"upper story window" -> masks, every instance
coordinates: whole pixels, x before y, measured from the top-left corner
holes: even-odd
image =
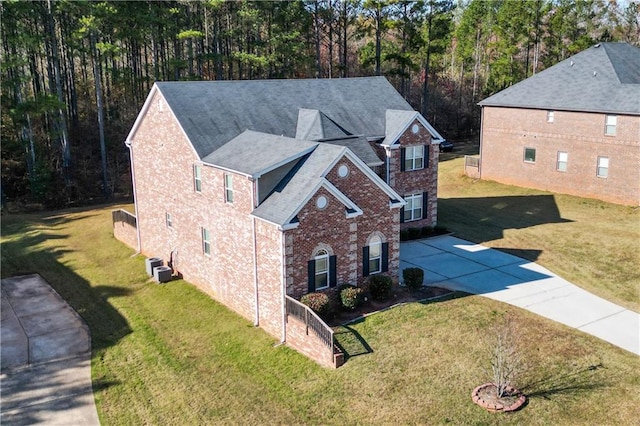
[[[554,121],[554,113],[556,113],[552,110],[548,110],[550,111],[547,111],[547,122],[549,123],[553,123]]]
[[[169,228],[172,228],[172,216],[171,214],[167,212],[165,215],[166,226]]]
[[[211,243],[210,234],[209,230],[205,228],[201,228],[203,253],[206,255],[210,255],[211,253]]]
[[[224,177],[225,197],[225,201],[229,203],[233,203],[233,175],[229,174],[225,174]]]
[[[617,116],[615,115],[606,115],[605,128],[605,135],[613,136],[617,135],[616,134]]]
[[[202,169],[200,165],[194,165],[193,171],[194,179],[194,190],[197,192],[202,192],[202,176],[201,178]]]
[[[597,162],[597,177],[608,178],[609,158],[607,157],[598,157]]]
[[[533,163],[535,163],[536,159],[536,149],[534,148],[524,148],[524,162]]]
[[[560,171],[565,172],[567,171],[568,161],[568,153],[559,151],[557,154],[557,170]]]
[[[425,147],[422,145],[418,146],[414,146],[403,148],[402,151],[403,156],[402,163],[402,170],[407,171],[423,169],[424,167],[424,151]]]
[[[405,196],[405,200],[407,203],[404,208],[404,222],[422,219],[423,217],[423,193],[418,193]]]

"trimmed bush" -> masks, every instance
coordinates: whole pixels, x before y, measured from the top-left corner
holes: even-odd
[[[372,275],[369,279],[368,285],[371,296],[374,300],[381,301],[387,300],[391,297],[392,289],[392,280],[389,276],[383,275]]]
[[[421,230],[422,237],[428,237],[434,235],[434,228],[433,228],[429,226],[424,226]]]
[[[424,271],[419,268],[407,268],[403,270],[403,279],[404,283],[409,289],[414,291],[419,289],[422,287],[424,275]]]
[[[349,285],[344,285],[340,291],[340,296],[341,304],[344,308],[351,309],[355,309],[362,302],[364,294],[363,289]]]
[[[325,317],[329,314],[330,310],[330,299],[327,294],[323,293],[313,292],[315,293],[309,293],[301,297],[300,302],[304,304],[310,308],[321,317]]]
[[[408,230],[405,229],[400,231],[400,240],[403,241],[408,241],[409,239],[409,234]]]
[[[420,228],[409,228],[408,231],[408,238],[409,240],[413,240],[421,238],[422,234],[422,229]]]

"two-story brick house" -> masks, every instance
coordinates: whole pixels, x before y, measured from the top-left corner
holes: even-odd
[[[504,183],[568,194],[601,199],[606,201],[637,206],[640,202],[640,48],[624,43],[600,43],[480,102],[482,113],[480,164],[480,178]]]
[[[382,78],[360,78],[356,79],[187,82],[155,83],[125,143],[130,148],[136,210],[138,250],[145,255],[162,257],[187,280],[278,338],[327,365],[334,365],[334,359],[319,356],[296,341],[285,307],[287,298],[298,298],[309,292],[330,288],[343,283],[360,284],[370,275],[383,272],[397,278],[399,265],[399,233],[401,226],[420,226],[436,224],[437,144],[442,137]]]

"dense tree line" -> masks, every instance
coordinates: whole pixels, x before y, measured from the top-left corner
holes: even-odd
[[[600,41],[624,41],[640,46],[640,7],[634,0],[620,5],[614,0],[302,0],[273,2],[257,1],[71,1],[67,0],[1,1],[2,159],[2,199],[27,199],[55,207],[130,192],[128,155],[122,144],[152,84],[158,80],[200,80],[290,78],[336,78],[384,74],[410,103],[447,136],[457,137],[479,130],[478,101]]]

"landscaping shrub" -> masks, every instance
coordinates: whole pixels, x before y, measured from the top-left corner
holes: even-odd
[[[413,240],[421,238],[422,234],[422,229],[420,228],[409,228],[408,231],[408,238],[409,240]]]
[[[417,268],[407,268],[403,270],[403,280],[405,285],[411,290],[417,290],[421,288],[423,283],[424,273],[423,269]]]
[[[364,294],[363,289],[349,285],[343,285],[340,291],[340,298],[342,306],[348,309],[355,309],[362,302]]]
[[[424,237],[428,237],[433,235],[434,233],[434,229],[430,226],[425,226],[421,228],[421,236]]]
[[[409,234],[408,230],[405,229],[400,231],[400,240],[403,241],[407,241],[409,238]]]
[[[309,293],[303,296],[299,301],[304,304],[310,308],[315,312],[321,317],[325,318],[329,314],[330,310],[330,299],[328,295],[324,293],[315,292],[313,293]]]
[[[383,275],[374,275],[369,278],[369,289],[371,296],[374,300],[381,301],[388,300],[391,296],[392,284],[392,280],[389,276]]]

